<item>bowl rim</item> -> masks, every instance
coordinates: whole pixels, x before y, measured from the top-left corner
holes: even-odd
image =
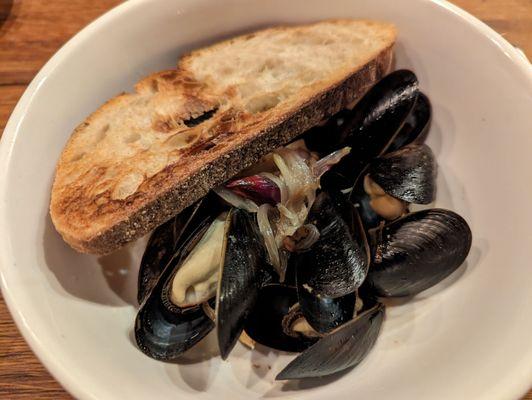
[[[6,185],[12,153],[21,124],[31,107],[33,98],[48,75],[82,42],[89,39],[93,33],[101,26],[109,23],[123,13],[130,11],[149,0],[133,0],[117,5],[90,23],[71,38],[49,59],[32,80],[17,103],[5,127],[0,143],[0,197],[6,192]],[[35,355],[53,377],[71,394],[78,398],[96,400],[95,396],[86,385],[82,385],[79,381],[73,378],[65,366],[61,365],[46,349],[45,343],[41,342],[26,321],[23,311],[17,308],[15,294],[10,288],[4,271],[5,265],[11,264],[12,256],[10,240],[7,230],[2,228],[6,219],[3,208],[0,212],[0,233],[2,237],[0,244],[0,287],[6,304],[17,327]],[[532,65],[522,50],[512,45],[503,37],[483,22],[459,7],[445,0],[427,0],[445,11],[454,15],[492,41],[529,80],[532,88]],[[532,376],[532,360],[529,360],[528,372],[515,374],[512,387],[506,386],[503,392],[498,392],[512,398],[518,398],[526,393],[530,388],[530,376]]]

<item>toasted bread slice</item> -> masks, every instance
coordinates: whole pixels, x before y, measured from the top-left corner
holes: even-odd
[[[100,254],[108,253],[141,236],[172,217],[215,187],[257,161],[261,156],[290,141],[306,130],[355,101],[390,69],[396,30],[392,24],[370,21],[348,20],[331,20],[303,26],[277,27],[234,38],[191,53],[181,58],[176,69],[153,74],[136,84],[134,93],[122,94],[108,101],[76,128],[59,159],[52,191],[50,210],[53,223],[67,243],[79,251]]]

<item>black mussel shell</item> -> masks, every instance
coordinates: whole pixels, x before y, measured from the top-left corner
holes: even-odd
[[[176,221],[180,218],[176,217],[155,229],[151,235],[142,258],[138,275],[138,282],[137,301],[141,304],[155,284],[165,266],[175,253],[175,247],[178,241],[175,227]]]
[[[368,280],[366,280],[357,291],[357,298],[356,313],[357,315],[369,309],[374,307],[379,301],[378,295],[372,286],[368,282]]]
[[[255,305],[259,291],[267,275],[263,273],[266,258],[261,236],[253,215],[241,209],[233,208],[229,213],[226,225],[225,243],[223,247],[224,255],[220,270],[220,276],[217,293],[216,312],[216,319],[218,342],[222,358],[225,360],[236,343],[243,329],[247,317]]]
[[[413,109],[406,119],[402,128],[396,136],[386,152],[393,152],[406,145],[412,143],[422,143],[425,139],[429,130],[432,117],[432,109],[429,98],[424,93],[420,92]]]
[[[284,280],[283,283],[286,285],[291,286],[295,286],[296,284],[296,272],[298,255],[299,254],[295,253],[288,252],[288,257]]]
[[[156,283],[163,270],[182,245],[184,241],[197,226],[198,221],[209,214],[214,215],[220,207],[216,204],[216,200],[213,195],[209,195],[188,207],[175,217],[165,223],[154,230],[149,240],[141,261],[138,277],[138,287],[137,298],[140,305],[143,302]]]
[[[297,262],[296,277],[298,286],[304,288],[315,295],[320,295],[334,298],[344,296],[355,291],[362,283],[366,276],[369,263],[369,252],[365,235],[355,209],[350,203],[340,197],[333,199],[325,192],[321,192],[317,197],[309,213],[307,222],[314,224],[320,232],[320,236],[317,242],[307,251],[299,254]]]
[[[168,361],[173,360],[200,341],[204,337],[214,328],[214,324],[199,306],[183,309],[172,304],[163,296],[164,289],[176,269],[201,238],[213,220],[211,216],[202,221],[198,221],[199,215],[191,219],[191,226],[196,226],[195,230],[176,253],[161,274],[155,285],[141,305],[136,318],[134,331],[137,344],[143,353],[155,359]]]
[[[174,360],[197,343],[203,338],[214,328],[214,324],[201,308],[195,307],[178,314],[172,312],[165,308],[160,302],[148,302],[138,315],[135,325],[135,331],[137,344],[142,352],[153,358],[158,360],[169,361]]]
[[[433,201],[435,197],[436,187],[436,180],[437,166],[434,155],[431,150],[426,144],[418,145],[410,144],[392,153],[387,154],[375,160],[369,167],[368,172],[371,179],[375,182],[388,194],[394,197],[409,203],[422,204],[427,204]]]
[[[295,287],[290,286],[283,284],[268,284],[261,288],[257,301],[254,307],[246,320],[245,327],[245,331],[252,339],[261,344],[278,350],[290,352],[301,352],[317,341],[317,338],[309,338],[301,336],[297,337],[290,336],[285,333],[283,329],[283,319],[289,312],[290,308],[294,306],[298,301]]]
[[[309,324],[313,329],[320,333],[326,333],[349,321],[353,318],[355,312],[356,294],[355,292],[337,298],[333,298],[325,296],[318,296],[307,290],[303,286],[298,286],[298,299],[302,313]]]
[[[285,367],[277,376],[275,380],[285,380],[320,377],[333,374],[357,365],[365,358],[373,346],[378,336],[384,316],[384,307],[381,303],[362,313],[351,321],[332,331],[306,350]]]
[[[410,214],[385,226],[382,230],[376,230],[372,241],[373,261],[368,274],[367,282],[379,296],[390,297],[412,296],[436,284],[456,270],[463,262],[467,256],[471,247],[472,237],[471,231],[466,221],[460,216],[452,211],[441,209],[429,209]]]
[[[406,70],[398,70],[388,75],[380,81],[362,98],[339,128],[341,132],[340,144],[336,148],[346,145],[351,146],[351,152],[338,163],[333,169],[347,178],[343,188],[351,188],[361,172],[372,159],[385,153],[399,131],[414,105],[418,94],[418,80],[413,72]],[[329,141],[328,136],[323,139]]]
[[[353,117],[353,110],[345,109],[330,117],[324,124],[311,128],[303,135],[306,146],[309,150],[317,152],[322,155],[331,153],[337,150],[346,143],[346,132],[342,130],[343,125]]]
[[[345,188],[346,184],[350,179],[343,175],[338,172],[333,168],[322,176],[320,180],[320,186],[323,191],[330,193],[334,193],[337,197],[341,195],[348,199],[351,188]]]

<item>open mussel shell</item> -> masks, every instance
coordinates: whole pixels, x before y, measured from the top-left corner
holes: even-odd
[[[214,327],[214,322],[209,319],[201,309],[194,309],[182,314],[177,315],[167,311],[163,308],[155,306],[151,315],[151,319],[140,319],[139,321],[145,325],[144,340],[140,341],[137,338],[137,343],[139,347],[144,353],[157,360],[170,361],[176,359],[186,351],[194,346],[210,332]]]
[[[365,358],[373,346],[378,336],[384,316],[384,305],[378,304],[361,314],[349,322],[332,331],[302,353],[291,362],[277,375],[276,380],[285,380],[320,377],[333,374],[357,365]]]
[[[143,353],[155,359],[168,361],[173,360],[200,341],[204,337],[214,328],[214,324],[199,306],[182,309],[172,304],[163,294],[170,278],[174,275],[176,269],[199,241],[208,228],[212,221],[212,217],[207,217],[201,221],[198,213],[191,220],[190,225],[197,228],[176,252],[161,274],[155,285],[141,305],[136,318],[134,331],[137,344]]]
[[[374,307],[379,302],[379,298],[373,287],[368,283],[367,279],[356,292],[357,296],[356,310],[356,314],[358,315]]]
[[[452,211],[441,209],[429,209],[410,214],[375,231],[372,239],[373,261],[368,274],[367,282],[379,296],[389,297],[412,296],[436,284],[456,270],[464,261],[470,250],[472,238],[471,231],[466,221],[460,216]]]
[[[399,131],[414,105],[418,94],[418,80],[413,72],[406,70],[398,70],[388,75],[376,84],[358,103],[345,119],[342,125],[338,127],[340,139],[337,148],[347,145],[351,147],[351,152],[338,163],[333,169],[347,178],[343,188],[351,188],[360,173],[372,159],[385,153]],[[322,141],[329,141],[329,136],[323,136]]]
[[[210,214],[214,215],[214,211],[219,208],[215,199],[212,195],[208,195],[194,204],[188,207],[175,217],[160,226],[154,230],[150,237],[142,258],[138,275],[138,287],[137,298],[140,305],[143,302],[156,283],[163,270],[171,259],[175,256],[177,251],[183,244],[183,242],[197,226],[198,221]]]
[[[314,330],[320,333],[326,333],[347,322],[352,319],[355,313],[356,293],[353,292],[343,296],[335,298],[314,294],[299,285],[298,290],[298,300],[302,313],[309,324]]]
[[[355,207],[361,220],[366,232],[374,228],[378,227],[380,223],[384,220],[381,216],[377,214],[371,205],[371,199],[364,189],[364,176],[367,171],[367,167],[362,173],[360,179],[358,179],[349,195],[349,199]]]
[[[425,139],[429,130],[432,117],[432,107],[428,98],[424,93],[420,92],[415,103],[414,107],[406,119],[403,126],[387,150],[387,152],[393,152],[406,145],[412,143],[422,143]]]
[[[304,135],[305,144],[309,150],[317,152],[320,154],[328,154],[341,148],[346,142],[348,133],[341,128],[354,117],[353,111],[348,109],[344,109],[331,117],[323,124],[314,127],[307,131]]]
[[[290,310],[298,301],[297,295],[295,287],[290,286],[283,284],[268,284],[261,288],[255,307],[252,310],[245,322],[245,332],[254,340],[258,343],[278,350],[290,352],[301,352],[317,341],[317,338],[301,336],[288,336],[283,328],[283,319],[288,315]]]
[[[255,305],[261,287],[267,279],[264,269],[266,259],[262,241],[256,223],[252,214],[240,209],[233,208],[228,214],[219,277],[216,306],[216,321],[218,342],[222,358],[225,360],[236,343],[243,329],[247,317]]]
[[[155,284],[165,266],[175,253],[176,247],[178,240],[175,227],[176,217],[167,222],[155,229],[151,235],[141,261],[138,276],[138,284],[137,299],[140,305]]]
[[[343,194],[345,197],[349,197],[352,188],[346,188],[346,182],[348,182],[352,179],[345,176],[337,171],[336,171],[333,166],[332,170],[328,171],[321,177],[320,182],[320,186],[322,190],[331,193]]]
[[[433,201],[435,197],[436,187],[436,180],[437,166],[434,155],[430,148],[426,145],[422,144],[420,145],[410,144],[392,153],[387,154],[373,161],[370,165],[368,171],[370,178],[375,182],[388,194],[396,198],[410,203],[421,204],[427,204]]]
[[[334,298],[344,296],[355,291],[363,282],[367,273],[369,262],[369,251],[364,231],[354,207],[344,199],[340,197],[334,199],[325,192],[321,192],[317,197],[309,213],[307,222],[315,225],[320,233],[320,237],[309,250],[300,253],[297,260],[296,277],[298,290],[305,290],[314,295],[319,295]]]
[[[154,301],[146,304],[142,311],[138,314],[135,325],[135,332],[137,344],[143,353],[157,360],[170,361],[174,360],[186,351],[194,346],[210,332],[214,327],[214,322],[206,315],[202,309],[196,307],[186,310],[180,313],[176,313],[165,308],[161,303]]]

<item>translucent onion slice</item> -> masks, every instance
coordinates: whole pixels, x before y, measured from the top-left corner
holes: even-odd
[[[236,194],[230,190],[224,187],[220,186],[220,187],[214,189],[213,191],[219,196],[232,206],[245,210],[249,212],[257,212],[258,208],[257,204],[251,200],[241,197]]]
[[[280,177],[272,173],[268,172],[264,172],[259,174],[269,179],[275,183],[279,188],[280,192],[280,203],[283,204],[288,200],[288,190],[286,185],[282,177]]]
[[[339,162],[343,157],[350,153],[351,149],[350,147],[345,147],[332,153],[324,157],[317,161],[313,168],[314,176],[318,178],[318,179],[333,166]]]
[[[263,204],[258,208],[257,217],[258,226],[261,233],[264,239],[265,246],[271,263],[279,275],[281,281],[283,281],[285,272],[281,265],[279,251],[275,238],[274,234],[269,218],[269,212],[274,208],[268,204]]]

